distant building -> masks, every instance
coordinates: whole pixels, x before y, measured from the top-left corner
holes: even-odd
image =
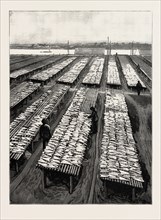
[[[140,53],[139,49],[135,49],[133,52],[134,55],[140,55]]]
[[[139,50],[140,54],[141,55],[147,56],[145,55],[149,56],[147,55],[151,56],[152,54],[152,50],[147,49],[145,50]]]
[[[104,55],[105,53],[105,48],[101,48],[97,47],[99,48],[75,48],[75,54],[82,55]]]

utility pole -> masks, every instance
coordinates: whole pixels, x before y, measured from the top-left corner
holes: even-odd
[[[132,56],[133,54],[133,40],[132,42]]]
[[[108,50],[109,50],[108,54],[110,54],[110,40],[108,35]]]
[[[69,54],[69,39],[67,43],[67,49],[68,47],[67,52],[68,50],[68,56]]]
[[[107,36],[107,56],[109,53],[109,48],[110,50],[109,45],[109,36]]]
[[[110,56],[111,54],[111,46],[112,48],[111,44],[111,40],[110,43]]]

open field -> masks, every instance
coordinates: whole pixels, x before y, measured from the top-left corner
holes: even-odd
[[[45,70],[43,68],[20,80],[23,86],[34,78],[39,77],[39,81],[40,85],[39,92],[33,94],[25,103],[21,103],[12,113],[10,131],[10,150],[11,154],[10,173],[10,198],[11,204],[134,204],[151,204],[152,200],[151,196],[152,182],[152,108],[151,91],[147,88],[138,96],[135,89],[136,83],[135,76],[140,77],[139,72],[131,66],[126,74],[127,65],[130,66],[129,59],[124,56],[119,56],[120,63],[115,56],[105,56],[101,55],[96,57],[88,56],[52,56],[51,61],[51,65],[46,67],[47,61],[44,62]],[[41,121],[44,117],[48,119],[51,129],[52,136],[45,150],[42,149],[42,142],[39,138],[39,128]],[[91,106],[95,106],[98,114],[98,130],[96,134],[91,134],[91,119],[89,118]],[[11,56],[11,61],[20,61],[27,66],[21,70],[28,68],[28,57]],[[131,171],[130,165],[123,170],[115,164],[120,160],[123,165],[135,162],[136,169]],[[20,85],[14,88],[14,94],[22,93]],[[141,77],[142,85],[146,87],[146,81]],[[115,172],[110,170],[109,159]],[[108,84],[118,84],[119,80],[119,87],[114,87]],[[19,79],[15,79],[14,83],[19,85]],[[70,63],[65,61],[74,57]],[[107,159],[102,162],[102,157]],[[102,169],[105,165],[106,171]],[[34,81],[33,86],[38,82]],[[111,130],[109,132],[108,127],[109,125]],[[57,73],[56,77],[51,77]],[[44,187],[45,182],[47,186]]]

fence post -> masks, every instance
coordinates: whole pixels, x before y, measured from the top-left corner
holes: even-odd
[[[69,191],[71,195],[73,191],[73,177],[74,176],[70,175],[70,190]]]

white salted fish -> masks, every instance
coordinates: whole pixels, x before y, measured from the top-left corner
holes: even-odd
[[[38,164],[44,167],[47,167],[47,163],[46,163],[43,161],[38,161]]]
[[[131,178],[126,178],[122,176],[118,176],[120,177],[118,179],[122,181],[129,181],[130,179]]]
[[[48,144],[49,148],[46,152],[48,154],[55,150],[53,157],[49,159],[48,166],[52,167],[53,169],[57,169],[60,163],[61,163],[80,166],[82,162],[84,154],[84,152],[88,138],[88,134],[90,130],[90,126],[91,124],[90,119],[88,122],[85,117],[89,116],[82,113],[79,113],[79,110],[85,96],[85,91],[83,94],[82,90],[80,94],[80,92],[76,94],[76,100],[74,97],[73,102],[73,104],[69,107],[67,111],[61,120]],[[43,159],[43,154],[42,157]]]
[[[63,164],[72,165],[70,161],[68,160],[63,159],[61,162],[61,164]]]
[[[134,162],[138,162],[138,159],[136,158],[128,157],[128,161]]]
[[[50,161],[50,157],[48,157],[43,155],[42,158],[43,161],[45,162],[49,162]]]
[[[109,160],[114,160],[114,161],[118,158],[116,156],[112,155],[108,155]]]
[[[129,175],[130,176],[129,172],[123,170],[119,170],[120,174],[123,175]]]
[[[132,176],[131,178],[139,182],[144,182],[143,178],[140,176]]]

